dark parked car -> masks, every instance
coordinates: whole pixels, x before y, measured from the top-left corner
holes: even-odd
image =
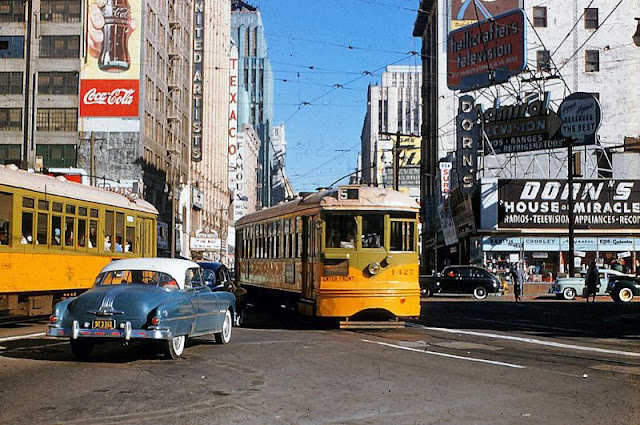
[[[246,290],[235,285],[233,277],[229,269],[224,264],[217,262],[199,261],[198,264],[202,267],[204,274],[205,284],[214,290],[223,290],[233,293],[236,297],[236,312],[234,325],[239,327],[242,323],[246,306]]]
[[[640,278],[628,276],[610,276],[606,291],[612,298],[616,302],[623,303],[627,303],[631,302],[634,296],[640,296]]]
[[[119,341],[147,340],[158,344],[167,358],[174,359],[182,354],[187,338],[213,334],[217,343],[225,344],[230,341],[236,306],[234,294],[224,291],[212,291],[204,282],[202,267],[194,262],[186,260],[161,258],[138,258],[115,261],[107,265],[99,272],[93,288],[77,297],[62,301],[56,305],[47,330],[47,336],[70,339],[71,352],[80,360],[88,359],[96,342]]]
[[[472,294],[477,299],[485,299],[489,293],[500,293],[502,284],[498,277],[483,268],[471,266],[447,266],[439,273],[434,276],[420,276],[421,295],[428,297],[436,293],[453,293]]]

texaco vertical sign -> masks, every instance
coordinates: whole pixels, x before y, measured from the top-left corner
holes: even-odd
[[[192,95],[193,106],[192,107],[192,142],[191,157],[192,161],[197,162],[202,161],[202,134],[203,102],[203,63],[204,41],[204,0],[194,0],[193,53]]]
[[[232,191],[235,187],[237,162],[238,148],[237,134],[238,128],[238,118],[237,120],[238,106],[237,98],[238,90],[238,49],[231,49],[229,84],[229,116],[228,139],[229,185]]]

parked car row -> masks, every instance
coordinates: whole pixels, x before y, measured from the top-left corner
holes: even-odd
[[[622,273],[612,269],[599,269],[600,283],[596,295],[601,296],[609,295],[615,302],[626,303],[631,302],[634,297],[640,296],[640,279],[634,276]],[[549,290],[549,293],[555,294],[558,299],[572,300],[578,296],[585,297],[586,295],[585,272],[579,276],[571,277],[558,277]]]
[[[201,265],[188,260],[160,258],[136,258],[111,262],[98,273],[93,288],[76,297],[64,300],[56,305],[47,330],[47,336],[70,339],[70,349],[78,360],[87,360],[96,344],[108,341],[121,341],[125,343],[136,340],[148,342],[150,347],[161,352],[166,358],[175,359],[182,355],[187,338],[212,334],[217,344],[226,344],[231,340],[232,325],[240,323],[236,292],[240,298],[242,293],[232,288],[227,268],[219,263],[205,263]]]

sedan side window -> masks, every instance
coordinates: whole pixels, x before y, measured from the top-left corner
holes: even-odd
[[[210,270],[206,269],[202,271],[204,272],[203,273],[205,281],[208,285],[212,285],[215,286],[216,284],[216,279],[215,274]]]
[[[193,268],[187,270],[186,274],[185,283],[185,289],[190,289],[194,287],[199,287],[204,285],[204,281],[201,269]]]

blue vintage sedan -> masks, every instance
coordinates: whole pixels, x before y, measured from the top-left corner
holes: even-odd
[[[187,338],[213,334],[217,343],[224,344],[229,343],[236,309],[236,300],[233,294],[224,290],[216,291],[205,285],[202,268],[196,263],[188,260],[160,258],[140,258],[115,261],[107,265],[99,272],[93,288],[78,297],[65,300],[56,305],[46,334],[53,337],[70,338],[70,348],[78,360],[88,360],[95,343],[118,340],[124,343],[134,340],[150,340],[158,342],[166,358],[175,359],[182,354]]]

